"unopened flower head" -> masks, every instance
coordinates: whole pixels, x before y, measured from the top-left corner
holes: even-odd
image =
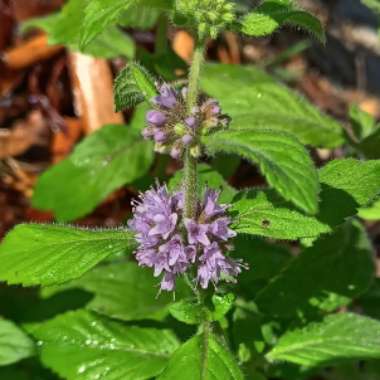
[[[205,38],[209,37],[216,38],[220,32],[235,20],[235,9],[233,2],[229,0],[176,0],[176,10],[189,18],[194,24],[198,26],[198,31],[200,38]]]
[[[139,265],[154,268],[154,276],[161,276],[161,290],[174,291],[176,278],[195,267],[197,283],[203,288],[207,288],[211,282],[216,285],[220,280],[233,281],[243,268],[243,264],[228,257],[226,253],[233,248],[229,241],[237,234],[230,228],[231,220],[226,213],[228,206],[218,203],[219,192],[208,189],[205,194],[203,201],[198,204],[196,217],[192,219],[185,219],[183,215],[183,192],[170,193],[165,186],[156,186],[140,196],[139,200],[133,202],[133,217],[129,223],[130,229],[134,232],[138,245],[136,256]]]
[[[143,131],[143,137],[155,140],[155,151],[162,153],[169,153],[173,158],[177,159],[181,158],[186,147],[190,147],[193,156],[198,156],[201,154],[200,143],[200,135],[207,134],[218,129],[227,127],[229,123],[229,118],[222,114],[221,108],[215,99],[201,97],[198,105],[194,107],[189,114],[186,106],[187,96],[187,89],[186,87],[179,91],[166,83],[158,87],[159,94],[151,100],[153,108],[147,112],[146,117],[147,126]]]

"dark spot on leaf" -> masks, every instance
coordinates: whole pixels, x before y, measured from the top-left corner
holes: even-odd
[[[271,223],[270,222],[270,221],[265,219],[265,220],[262,221],[262,226],[265,227],[269,227]]]

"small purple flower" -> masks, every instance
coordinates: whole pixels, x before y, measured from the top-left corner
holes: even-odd
[[[205,246],[207,246],[211,244],[209,238],[207,237],[208,227],[207,225],[201,224],[194,221],[190,219],[186,219],[188,220],[185,220],[185,224],[188,234],[188,240],[190,244],[195,244],[199,243]]]
[[[176,278],[175,274],[168,272],[166,272],[161,282],[161,290],[169,291],[173,291],[175,287],[175,278]]]
[[[187,134],[182,137],[182,141],[186,146],[190,145],[193,140],[193,136],[189,135],[191,134]]]
[[[156,96],[153,101],[157,106],[163,107],[169,109],[170,109],[174,108],[177,104],[177,92],[170,86],[166,84],[163,84],[159,89],[159,91],[160,95]]]
[[[203,255],[199,257],[200,264],[198,268],[197,277],[198,282],[200,283],[201,287],[205,289],[209,286],[209,282],[218,283],[222,276],[228,277],[225,279],[229,281],[234,281],[234,277],[241,273],[242,265],[238,262],[236,262],[229,258],[224,255],[223,254],[219,246],[215,241],[209,246],[204,248]]]
[[[164,125],[167,119],[164,113],[154,110],[149,110],[146,116],[146,121],[150,124],[158,127]]]
[[[204,196],[204,202],[203,211],[206,217],[208,218],[212,218],[219,215],[223,215],[226,212],[227,206],[218,204],[217,201],[219,197],[219,192],[215,190],[211,189],[207,189]]]
[[[210,113],[211,115],[216,116],[220,115],[221,111],[221,109],[219,103],[216,99],[212,99],[212,97],[202,104],[202,111],[206,113]]]
[[[224,241],[227,241],[232,238],[236,236],[236,232],[230,229],[229,226],[231,222],[229,218],[227,217],[223,217],[216,219],[210,226],[210,232],[215,236]]]
[[[154,132],[153,136],[155,141],[159,143],[165,141],[167,137],[167,133],[166,135],[165,131],[159,129],[155,129]]]
[[[185,123],[189,128],[194,129],[195,129],[197,124],[197,120],[194,116],[190,116],[185,119]]]

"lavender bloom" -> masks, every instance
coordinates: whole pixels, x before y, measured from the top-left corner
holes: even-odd
[[[149,110],[146,116],[146,119],[148,123],[154,126],[160,126],[164,125],[167,119],[164,113],[155,110],[151,110],[150,112]]]
[[[177,92],[170,86],[166,84],[163,84],[159,89],[159,91],[160,95],[156,96],[153,101],[157,106],[159,106],[170,109],[174,108],[177,104]]]
[[[195,244],[199,243],[205,246],[211,245],[210,241],[207,236],[207,233],[209,229],[208,225],[201,224],[194,221],[190,219],[186,219],[188,220],[185,220],[185,224],[188,234],[188,240],[190,244]]]
[[[130,229],[135,233],[135,237],[138,243],[136,258],[140,266],[153,268],[155,277],[161,276],[161,290],[172,291],[175,287],[176,278],[188,271],[191,266],[195,266],[197,273],[197,281],[202,288],[207,288],[210,282],[217,284],[221,279],[232,280],[239,274],[244,266],[240,263],[229,258],[224,254],[232,248],[227,242],[237,234],[229,228],[231,221],[226,214],[227,206],[218,204],[219,192],[207,189],[203,202],[199,203],[197,216],[193,219],[185,219],[183,215],[183,192],[177,192],[171,195],[165,186],[158,186],[149,190],[140,196],[140,201],[133,201],[133,217],[128,224]]]
[[[188,134],[187,134],[182,137],[182,141],[186,147],[187,146],[190,145],[193,140],[193,136],[192,136]]]
[[[220,247],[215,241],[209,246],[204,248],[203,255],[199,259],[200,263],[197,274],[197,279],[203,289],[205,289],[209,286],[209,282],[218,283],[222,276],[226,276],[228,281],[234,281],[234,277],[241,273],[242,265],[223,255]]]

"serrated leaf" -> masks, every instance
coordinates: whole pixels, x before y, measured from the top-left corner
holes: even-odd
[[[206,64],[202,72],[201,83],[203,90],[220,101],[223,111],[232,117],[230,129],[266,129],[286,131],[296,136],[302,143],[312,145],[316,147],[334,148],[343,144],[344,140],[341,126],[333,119],[321,113],[303,98],[277,82],[263,71],[251,66],[215,64]]]
[[[43,295],[50,295],[60,291],[64,291],[68,289],[77,288],[93,293],[94,297],[86,306],[87,309],[112,318],[126,321],[152,319],[153,320],[163,320],[168,314],[170,305],[173,301],[173,294],[162,294],[158,295],[157,280],[153,275],[150,269],[142,268],[133,262],[117,262],[96,268],[89,272],[79,279],[65,285],[61,288],[53,289],[46,288]],[[180,298],[188,294],[187,288],[177,280],[176,289],[176,296]]]
[[[212,334],[209,335],[207,340],[207,347],[205,347],[205,338],[202,334],[192,338],[182,345],[174,354],[170,360],[168,365],[164,372],[158,378],[158,380],[177,380],[179,375],[182,380],[200,380],[204,379],[213,380],[243,380],[244,377],[238,366],[235,358],[218,342],[216,337]],[[206,355],[206,360],[203,359]]]
[[[278,239],[295,240],[303,238],[314,237],[331,231],[331,227],[311,216],[307,216],[296,210],[288,207],[275,199],[271,193],[267,191],[251,190],[241,192],[236,195],[229,210],[234,219],[233,228],[237,233],[254,235]]]
[[[248,35],[258,37],[269,35],[282,26],[286,24],[292,25],[303,29],[309,32],[324,43],[326,39],[323,28],[319,19],[309,13],[299,9],[295,8],[293,2],[284,3],[283,1],[269,0],[265,0],[263,4],[256,8],[254,12],[250,13],[243,18],[241,22],[241,28],[242,32]]]
[[[299,328],[288,332],[280,338],[277,344],[266,356],[268,360],[272,361],[283,360],[307,367],[312,367],[320,365],[325,365],[332,362],[343,359],[351,360],[358,359],[363,359],[380,358],[380,322],[363,316],[349,313],[344,313],[332,315],[327,317],[321,322],[311,324],[303,328]]]
[[[341,225],[346,219],[356,215],[360,207],[370,203],[380,191],[380,161],[361,161],[353,159],[333,160],[319,171],[321,184],[320,203],[320,211],[315,217],[305,216],[291,206],[274,195],[272,191],[264,190],[257,190],[243,191],[236,195],[230,210],[234,220],[234,228],[237,232],[280,239],[292,239],[315,238],[322,234],[332,232],[335,227]]]
[[[318,176],[313,163],[307,151],[293,136],[283,132],[264,130],[249,129],[247,130],[233,130],[221,131],[205,137],[203,141],[208,152],[212,154],[219,152],[231,153],[236,154],[250,161],[251,163],[258,164],[262,172],[266,177],[268,183],[276,189],[284,198],[292,202],[300,208],[309,213],[316,213],[318,209],[318,195],[319,189]]]
[[[360,206],[364,206],[371,202],[380,192],[380,160],[376,160],[362,161],[349,158],[350,159],[341,159],[332,161],[322,168],[319,173],[321,183],[334,188],[348,193]]]
[[[35,208],[53,211],[58,221],[70,221],[85,215],[90,212],[113,191],[145,175],[153,161],[153,152],[151,143],[142,139],[139,133],[124,125],[110,125],[102,128],[88,137],[80,143],[69,157],[49,169],[39,177],[33,196],[32,202]]]
[[[314,313],[320,311],[331,311],[350,303],[352,299],[357,297],[368,289],[374,277],[374,264],[372,247],[364,230],[359,224],[348,224],[337,230],[334,234],[321,238],[312,247],[305,250],[290,262],[286,268],[258,293],[255,300],[261,312],[272,316],[283,317],[293,317],[299,313]]]
[[[59,316],[52,320],[38,324],[29,327],[30,332],[39,342],[41,360],[43,364],[66,379],[71,380],[91,380],[95,378],[111,380],[127,379],[132,380],[142,380],[151,378],[161,373],[165,366],[170,356],[178,346],[178,342],[174,334],[167,330],[161,330],[150,328],[143,328],[128,326],[99,317],[85,311],[76,311]]]
[[[198,177],[198,189],[200,197],[202,192],[206,186],[215,189],[220,189],[221,191],[219,201],[223,203],[230,203],[237,192],[233,187],[229,185],[221,175],[207,164],[199,164],[197,167]],[[169,184],[169,189],[174,190],[180,190],[182,185],[183,174],[182,170],[176,172],[174,176],[170,179]]]
[[[37,285],[51,285],[60,284],[79,277],[111,254],[115,254],[132,250],[134,246],[134,240],[131,234],[125,230],[89,230],[57,225],[20,224],[7,235],[0,246],[0,281],[6,281],[10,284],[22,284],[26,286]]]
[[[114,91],[115,105],[117,111],[132,107],[144,101],[144,100],[149,101],[158,93],[155,85],[155,81],[152,75],[142,66],[137,63],[133,62],[127,65],[118,75],[115,81]]]
[[[13,322],[0,318],[0,366],[10,365],[35,354],[34,344],[32,340],[17,326]]]
[[[112,58],[121,56],[129,58],[133,58],[135,53],[135,44],[131,37],[124,32],[115,25],[111,25],[103,31],[89,44],[80,50],[79,41],[81,33],[82,20],[84,16],[84,9],[89,0],[69,0],[59,13],[28,20],[21,25],[23,31],[33,28],[38,28],[42,29],[47,33],[49,44],[62,44],[74,51],[80,51],[85,54],[103,58]]]

